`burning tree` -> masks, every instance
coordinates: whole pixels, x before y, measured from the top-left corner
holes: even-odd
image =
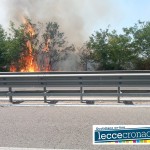
[[[12,42],[15,42],[15,39],[18,43],[19,49],[19,51],[17,47],[18,53],[16,58],[14,54],[12,55],[10,55],[14,57],[13,59],[12,57],[12,62],[10,67],[10,71],[15,72],[15,71],[24,72],[32,72],[39,71],[36,58],[36,52],[35,48],[38,42],[37,37],[36,29],[34,23],[33,25],[29,19],[23,19],[24,24],[19,27],[19,29],[14,28],[14,24],[12,24],[11,28],[13,32],[14,33]]]
[[[68,45],[65,38],[63,33],[59,31],[59,25],[56,23],[50,22],[46,24],[46,29],[43,34],[42,32],[42,39],[40,36],[40,27],[36,25],[31,23],[32,22],[28,19],[23,19],[23,25],[20,26],[19,29],[14,28],[14,24],[12,24],[11,28],[14,34],[11,40],[15,43],[15,39],[18,43],[17,46],[18,46],[17,50],[13,50],[19,53],[12,54],[11,57],[13,56],[10,68],[10,71],[13,72],[17,71],[22,72],[26,72],[45,71],[52,71],[57,70],[57,66],[60,61],[65,59],[67,57],[69,53],[67,52],[75,50],[73,45],[69,46]],[[17,56],[14,55],[16,54]]]
[[[43,40],[42,44],[41,44],[39,49],[41,50],[40,53],[39,58],[40,70],[52,70],[50,71],[58,70],[57,66],[60,61],[66,59],[66,57],[70,54],[68,53],[75,50],[75,49],[73,45],[68,45],[67,41],[66,43],[66,38],[64,37],[64,33],[59,31],[59,25],[55,22],[50,22],[46,24],[46,28],[45,32],[42,36]]]
[[[23,62],[24,65],[22,69],[21,68],[21,72],[32,72],[39,71],[38,64],[37,66],[36,54],[35,47],[38,41],[36,38],[37,36],[34,25],[28,20],[26,19],[24,19],[24,36],[25,34],[24,38],[25,36],[26,50],[21,54],[21,58],[20,61]]]

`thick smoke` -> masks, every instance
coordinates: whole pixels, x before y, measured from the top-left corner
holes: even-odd
[[[22,16],[26,16],[35,22],[43,22],[54,21],[58,22],[61,28],[65,34],[68,38],[68,41],[76,45],[81,45],[84,41],[88,39],[89,33],[94,28],[93,24],[95,24],[100,20],[106,21],[109,25],[109,21],[113,15],[116,16],[115,11],[116,11],[116,7],[113,0],[60,0],[10,0],[5,0],[8,19],[13,21],[17,24],[21,24],[21,18]]]
[[[44,23],[54,21],[52,22],[57,22],[60,26],[61,31],[64,32],[68,42],[71,44],[73,44],[77,47],[81,47],[82,45],[88,38],[92,33],[94,28],[101,25],[100,21],[104,22],[108,25],[111,20],[118,15],[117,11],[116,2],[114,5],[114,0],[60,0],[5,0],[6,9],[8,18],[8,23],[11,19],[11,21],[15,22],[16,26],[22,23],[22,17],[25,16],[32,20],[35,23],[40,22]],[[79,62],[78,50],[75,54],[74,52],[65,62],[60,65],[61,70],[78,70]]]

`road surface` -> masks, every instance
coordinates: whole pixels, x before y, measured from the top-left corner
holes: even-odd
[[[123,145],[119,146],[94,146],[92,143],[92,125],[150,125],[150,107],[120,107],[122,106],[114,107],[96,107],[94,106],[90,107],[86,106],[82,107],[64,107],[62,106],[58,107],[52,106],[50,107],[0,107],[0,147],[8,147],[31,148],[37,148],[60,149],[105,149],[112,150],[117,149],[142,150],[146,150],[150,148],[150,145],[142,146],[144,145],[132,146]]]

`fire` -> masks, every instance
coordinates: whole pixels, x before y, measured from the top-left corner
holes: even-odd
[[[23,67],[22,65],[20,69],[19,67],[19,72],[35,72],[40,71],[40,67],[38,67],[37,61],[35,59],[35,55],[33,51],[33,47],[32,40],[33,40],[36,33],[32,25],[27,19],[23,18],[23,22],[25,27],[24,30],[24,34],[29,36],[28,40],[26,41],[26,45],[27,49],[22,53],[20,57],[21,57],[19,61],[20,64],[23,64]],[[47,60],[44,60],[46,64],[43,65],[46,67],[42,68],[42,71],[50,71],[49,62],[48,63],[48,58],[45,59]],[[49,37],[46,43],[45,42],[45,47],[43,48],[43,52],[46,53],[48,52],[49,48],[50,39]],[[10,67],[10,71],[13,72],[14,72],[18,71],[17,67],[13,64]]]
[[[21,60],[19,61],[24,63],[24,67],[22,68],[21,68],[20,72],[34,72],[39,71],[38,68],[38,66],[35,60],[34,61],[33,52],[33,47],[32,42],[31,42],[34,37],[35,33],[34,29],[29,21],[25,19],[24,23],[25,27],[25,31],[24,29],[25,34],[28,34],[29,36],[29,38],[26,43],[27,51],[26,49],[27,54],[28,55],[23,57],[20,59]]]
[[[42,54],[44,57],[44,63],[42,67],[42,71],[43,70],[47,72],[50,71],[49,57],[47,56],[49,56],[48,53],[50,49],[49,45],[51,41],[49,37],[48,37],[45,43],[44,47],[42,51],[43,51],[43,54]]]
[[[31,24],[27,19],[23,17],[22,19],[25,26],[25,33],[31,34],[30,35],[30,37],[32,37],[36,34],[35,33],[34,29]]]
[[[45,46],[43,50],[43,51],[48,52],[49,48],[50,40],[50,38],[48,38],[45,44]]]
[[[16,68],[14,64],[13,63],[10,67],[10,72],[16,72]]]

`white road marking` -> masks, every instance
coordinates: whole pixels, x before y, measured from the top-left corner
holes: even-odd
[[[121,105],[117,104],[119,105],[115,104],[96,104],[92,105],[88,104],[0,104],[0,107],[123,107],[127,108],[130,107],[139,108],[139,107],[141,108],[150,107],[150,103],[149,105],[143,105],[145,104],[141,105],[125,105],[121,104],[123,105],[119,104]]]
[[[43,148],[19,148],[17,147],[15,148],[15,147],[0,147],[0,150],[53,150],[53,149],[43,149]],[[65,150],[77,150],[77,149],[65,149]],[[60,150],[60,149],[55,149],[55,150]],[[63,150],[62,148],[61,150]],[[79,150],[79,149],[78,150]]]

